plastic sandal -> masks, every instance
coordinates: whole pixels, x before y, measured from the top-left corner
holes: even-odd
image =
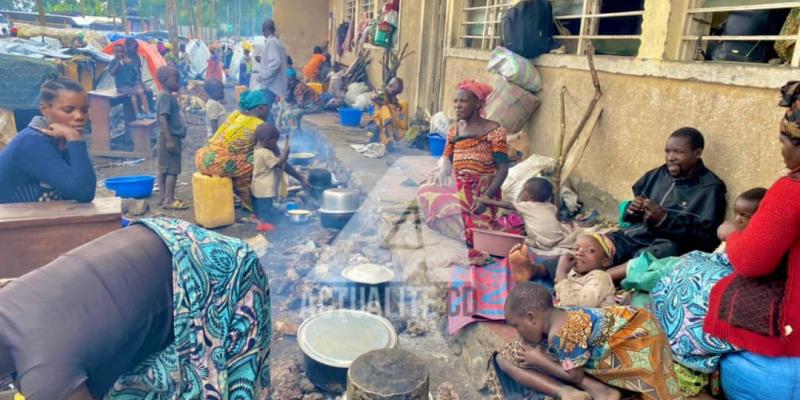
[[[189,206],[188,206],[180,200],[177,199],[173,201],[173,203],[168,206],[162,206],[163,209],[172,210],[185,210],[189,208]]]

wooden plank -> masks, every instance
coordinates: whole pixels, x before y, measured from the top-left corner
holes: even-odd
[[[0,255],[0,278],[10,278],[17,277],[49,263],[60,255],[110,232],[120,228],[121,208],[121,199],[115,198],[99,198],[91,203],[61,202],[6,204],[0,205]]]
[[[92,150],[91,154],[98,157],[117,158],[148,158],[153,154],[150,152],[120,151],[106,150],[96,151]]]
[[[73,201],[62,201],[35,203],[13,203],[0,205],[0,230],[11,229],[22,226],[37,226],[50,224],[54,221],[61,223],[83,222],[87,220],[119,220],[121,209],[121,199],[117,197],[107,197],[103,198],[96,198],[92,203],[80,203]]]
[[[109,88],[105,89],[97,90],[88,92],[89,97],[95,96],[93,97],[98,97],[112,99],[118,99],[126,97],[126,95],[120,92],[118,92],[116,88]]]

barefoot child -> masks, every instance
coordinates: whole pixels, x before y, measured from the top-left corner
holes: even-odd
[[[259,125],[256,129],[257,144],[254,153],[254,161],[252,186],[253,204],[255,214],[259,221],[257,231],[272,231],[275,227],[269,223],[273,218],[274,212],[273,208],[274,200],[280,193],[281,186],[287,187],[283,171],[298,180],[304,187],[309,188],[310,186],[305,177],[300,174],[287,162],[289,154],[289,143],[287,139],[282,152],[277,145],[280,135],[279,131],[271,124],[265,122]]]
[[[158,98],[157,105],[160,133],[158,137],[158,158],[160,195],[159,202],[164,209],[180,210],[189,208],[180,200],[176,199],[175,194],[177,178],[181,171],[181,163],[182,141],[186,134],[186,126],[183,119],[178,101],[174,94],[180,89],[180,78],[179,71],[173,67],[163,66],[157,70],[157,76],[164,89]]]
[[[531,244],[536,248],[542,250],[550,250],[561,244],[567,238],[569,231],[558,221],[556,208],[552,201],[553,197],[553,187],[550,181],[544,178],[536,177],[527,180],[522,191],[519,196],[519,200],[515,202],[496,201],[488,198],[479,198],[480,202],[486,205],[499,207],[515,211],[524,219],[526,233]]]
[[[638,393],[644,400],[661,400],[682,399],[673,370],[673,364],[668,343],[657,322],[647,310],[616,306],[601,309],[587,308],[555,308],[548,289],[536,283],[522,282],[514,287],[505,303],[506,322],[517,330],[521,338],[531,346],[537,346],[546,340],[546,350],[539,347],[522,348],[512,360],[500,355],[496,361],[501,370],[520,384],[548,395],[563,398],[579,398],[574,391],[564,395],[565,389],[553,378],[584,390],[594,399],[615,400],[621,397],[620,389]]]
[[[147,98],[144,89],[140,84],[137,66],[131,58],[127,56],[124,46],[117,44],[114,48],[114,59],[109,67],[109,71],[114,78],[117,91],[124,94],[129,97],[134,111],[137,115],[138,120],[146,117],[151,118],[151,112]],[[139,113],[139,105],[141,103],[144,113]]]
[[[605,235],[595,233],[579,236],[576,241],[571,253],[561,256],[556,273],[555,284],[556,299],[559,306],[601,307],[615,305],[615,289],[612,277],[604,270],[610,266],[614,255],[613,244]]]

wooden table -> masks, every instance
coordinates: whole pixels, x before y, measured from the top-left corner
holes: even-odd
[[[121,210],[121,199],[116,197],[96,198],[92,203],[79,203],[71,201],[32,203],[0,204],[0,278],[10,278],[20,276],[52,261],[62,254],[93,240],[105,234],[120,228]]]
[[[110,117],[112,106],[123,104],[126,124],[126,134],[136,116],[129,98],[114,88],[110,88],[88,92],[92,131],[92,154],[97,156],[127,158],[147,158],[151,156],[150,136],[132,134],[133,151],[111,151]],[[155,120],[147,120],[152,124]]]

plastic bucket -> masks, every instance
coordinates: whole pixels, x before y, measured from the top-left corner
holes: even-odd
[[[440,157],[443,153],[446,142],[445,138],[437,134],[428,134],[428,142],[431,155],[435,157]]]
[[[344,126],[353,127],[357,127],[360,125],[363,113],[363,111],[358,109],[352,108],[340,108],[339,110],[340,124]]]
[[[119,177],[111,178],[105,180],[104,184],[107,189],[114,191],[117,197],[126,198],[147,198],[152,194],[155,178],[154,176],[123,176]]]

